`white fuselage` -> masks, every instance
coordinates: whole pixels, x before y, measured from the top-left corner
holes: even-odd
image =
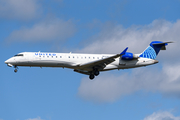
[[[114,55],[112,54],[85,54],[67,53],[55,53],[37,52],[25,52],[17,54],[20,56],[15,56],[5,61],[5,63],[9,66],[21,66],[48,67],[62,67],[74,69],[78,69],[78,68],[80,65],[103,59]],[[105,66],[104,69],[100,69],[99,71],[105,71],[115,69],[125,69],[138,67],[145,66],[157,63],[158,61],[153,59],[143,58],[139,58],[132,60],[123,60],[119,57],[115,59],[115,61]],[[80,70],[91,71],[91,68],[85,68],[83,69]]]
[[[21,66],[40,67],[60,67],[73,69],[76,72],[83,74],[88,75],[91,80],[93,79],[100,74],[101,71],[105,71],[117,69],[124,69],[133,68],[150,65],[158,63],[157,59],[156,61],[155,59],[158,54],[160,50],[166,50],[165,46],[172,42],[170,42],[152,41],[149,45],[142,53],[138,54],[134,54],[130,52],[127,52],[128,48],[127,46],[120,54],[88,54],[68,53],[59,53],[39,52],[23,52],[16,55],[5,61],[5,62],[8,66],[13,67],[15,68],[14,72],[17,72],[17,66]]]

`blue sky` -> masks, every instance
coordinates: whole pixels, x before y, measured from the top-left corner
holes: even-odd
[[[93,0],[89,1],[75,0],[50,0],[52,1],[44,0],[0,0],[0,49],[1,57],[0,62],[1,66],[0,87],[0,120],[56,120],[60,119],[69,120],[86,120],[99,119],[108,120],[110,119],[117,120],[121,119],[126,120],[164,120],[162,119],[180,120],[180,74],[179,53],[180,49],[178,45],[180,36],[180,0],[153,0],[149,1],[145,0]],[[166,51],[162,51],[156,59],[160,61],[158,64],[146,67],[126,70],[103,72],[91,82],[88,78],[88,76],[79,74],[70,69],[56,68],[41,68],[19,67],[19,72],[13,73],[14,69],[5,65],[4,61],[16,54],[25,51],[30,52],[42,51],[47,52],[67,52],[90,53],[110,53],[115,54],[121,52],[125,47],[129,46],[129,52],[138,53],[142,52],[152,40],[171,41],[175,41],[175,43],[168,45]]]

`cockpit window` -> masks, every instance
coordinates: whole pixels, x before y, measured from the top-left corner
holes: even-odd
[[[19,56],[23,56],[23,54],[16,54],[18,55],[14,55],[14,57]]]

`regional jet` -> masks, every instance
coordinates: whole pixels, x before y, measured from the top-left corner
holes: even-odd
[[[100,72],[112,70],[117,69],[126,69],[139,67],[146,66],[158,63],[157,59],[156,61],[155,59],[158,54],[160,50],[166,50],[166,45],[173,42],[170,42],[152,41],[150,44],[143,52],[139,54],[135,54],[128,52],[127,51],[128,47],[123,50],[120,54],[88,54],[68,53],[60,53],[40,52],[24,52],[17,54],[5,61],[6,64],[10,67],[15,67],[14,72],[18,72],[17,71],[18,66],[41,67],[57,67],[68,68],[72,69],[76,72],[83,74],[88,75],[91,80],[93,79],[100,74]]]

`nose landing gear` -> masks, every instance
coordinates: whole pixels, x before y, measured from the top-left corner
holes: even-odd
[[[15,74],[18,70],[16,69],[14,70]]]
[[[16,66],[14,66],[15,70],[14,69],[15,74],[18,70],[18,67]]]

